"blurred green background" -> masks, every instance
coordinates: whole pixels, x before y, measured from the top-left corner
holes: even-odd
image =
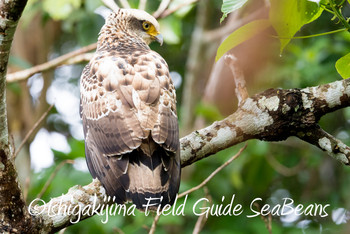
[[[242,204],[244,212],[237,216],[210,216],[202,229],[202,233],[269,233],[265,220],[260,217],[246,218],[251,215],[250,204],[256,198],[262,198],[258,206],[281,204],[284,198],[294,199],[294,205],[329,204],[327,217],[313,216],[273,216],[271,222],[272,233],[347,233],[350,229],[349,221],[350,169],[339,163],[317,148],[295,138],[291,138],[286,141],[273,143],[251,140],[242,155],[213,178],[207,185],[212,204],[228,204],[235,194],[234,205]],[[8,102],[10,131],[17,146],[22,141],[25,135],[50,104],[55,104],[45,121],[35,130],[16,161],[27,202],[32,201],[40,192],[50,176],[55,176],[42,197],[46,201],[67,192],[69,188],[77,184],[86,186],[92,179],[86,168],[81,123],[79,117],[79,81],[81,72],[86,62],[77,64],[61,66],[57,69],[35,75],[28,80],[8,84]],[[231,15],[220,25],[222,1],[202,0],[197,3],[187,6],[160,20],[161,30],[165,40],[164,45],[151,44],[151,48],[163,56],[169,65],[172,76],[177,85],[178,112],[182,137],[234,112],[237,106],[232,75],[221,59],[218,63],[214,63],[216,49],[222,40],[239,25],[239,20],[246,18],[257,12],[256,17],[267,18],[268,11],[263,0],[250,1],[239,13]],[[279,50],[279,41],[272,36],[276,33],[272,29],[240,45],[232,51],[238,59],[246,77],[248,91],[250,95],[272,88],[302,88],[327,83],[341,79],[335,68],[335,62],[349,52],[350,36],[348,32],[313,38],[292,40],[280,57]],[[25,69],[95,42],[105,19],[95,12],[104,12],[103,3],[96,0],[29,0],[16,34],[11,56],[9,72]],[[103,217],[92,217],[66,229],[64,233],[145,233],[150,228],[154,216],[147,217],[138,211],[135,217],[109,217],[108,224],[102,224]],[[244,144],[240,144],[211,156],[183,169],[180,193],[202,182],[213,171],[239,150]],[[185,216],[173,216],[161,217],[155,233],[192,232],[198,218],[191,210],[194,203],[205,196],[204,189],[189,194],[186,204]],[[319,123],[323,128],[349,145],[350,123],[350,108],[326,115]],[[298,35],[309,35],[338,29],[340,25],[325,11],[318,20],[302,28]],[[147,12],[154,12],[161,1],[148,1],[146,6]],[[187,1],[176,0],[171,2],[171,8]],[[350,8],[348,3],[343,10],[343,15],[350,15]],[[139,1],[129,0],[130,5],[136,8]],[[73,159],[75,163],[61,163]],[[56,171],[57,165],[64,165]]]

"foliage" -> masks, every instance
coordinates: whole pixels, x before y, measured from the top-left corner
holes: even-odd
[[[340,58],[336,63],[336,67],[339,74],[344,78],[349,78],[350,76],[350,53]]]
[[[238,29],[227,37],[224,42],[220,45],[217,51],[216,60],[217,61],[228,51],[243,42],[251,38],[271,25],[269,21],[267,20],[261,19],[263,20],[257,20],[249,23],[245,25]]]
[[[269,18],[273,27],[276,31],[279,37],[281,45],[280,53],[282,53],[284,48],[290,41],[297,31],[299,31],[302,26],[315,20],[319,17],[323,10],[319,5],[313,2],[305,0],[287,0],[281,1],[275,0],[271,0],[271,6],[270,11]]]
[[[59,1],[51,0],[46,0],[44,1],[43,2],[43,9],[50,14],[53,19],[58,20],[64,19],[66,18],[73,13],[73,11],[80,7],[81,3],[82,3],[81,0],[63,0]]]
[[[281,43],[280,50],[280,54],[282,54],[285,48],[297,32],[305,25],[317,20],[325,10],[333,14],[345,28],[347,31],[350,30],[350,25],[348,24],[349,18],[344,17],[341,10],[346,2],[344,1],[337,3],[333,0],[270,0],[271,7],[269,13],[269,21],[276,32]],[[216,61],[220,59],[221,56],[244,41],[259,33],[267,28],[268,24],[266,23],[259,25],[260,19],[249,23],[236,30],[220,45],[217,52]],[[336,66],[339,73],[344,78],[348,78],[349,70],[348,68],[350,64],[346,55],[339,60]],[[240,5],[235,8],[233,8],[229,11],[225,8],[224,15],[238,9],[242,6]],[[225,5],[231,5],[235,3],[235,0],[224,1]],[[313,36],[319,36],[324,34],[314,34]]]
[[[248,0],[223,0],[223,2],[221,10],[223,13],[223,15],[220,20],[220,23],[226,18],[228,14],[242,7]]]

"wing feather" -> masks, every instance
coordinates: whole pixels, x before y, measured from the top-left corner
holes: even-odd
[[[132,56],[128,58],[117,57],[107,52],[103,54],[97,53],[84,70],[81,79],[81,116],[83,121],[86,147],[86,156],[89,169],[94,178],[99,178],[109,194],[115,195],[119,204],[131,198],[141,210],[147,196],[164,197],[163,205],[173,202],[179,187],[180,176],[179,139],[178,126],[176,112],[176,102],[175,91],[169,74],[167,65],[160,55],[150,50],[139,56],[135,63],[130,63]]]

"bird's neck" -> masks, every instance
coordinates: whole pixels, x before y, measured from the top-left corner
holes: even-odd
[[[127,48],[131,46],[138,49],[143,49],[149,50],[149,46],[136,34],[132,34],[127,32],[124,28],[118,28],[106,24],[102,27],[98,40],[97,50],[108,50],[113,49],[122,50],[123,48]]]

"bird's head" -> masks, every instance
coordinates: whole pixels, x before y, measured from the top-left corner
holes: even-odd
[[[160,29],[159,24],[155,18],[146,12],[141,10],[135,9],[118,9],[118,11],[113,13],[108,17],[105,24],[116,28],[113,28],[118,31],[122,31],[128,34],[135,34],[143,40],[146,44],[150,44],[153,41],[158,41],[162,46],[163,38],[159,31]]]

